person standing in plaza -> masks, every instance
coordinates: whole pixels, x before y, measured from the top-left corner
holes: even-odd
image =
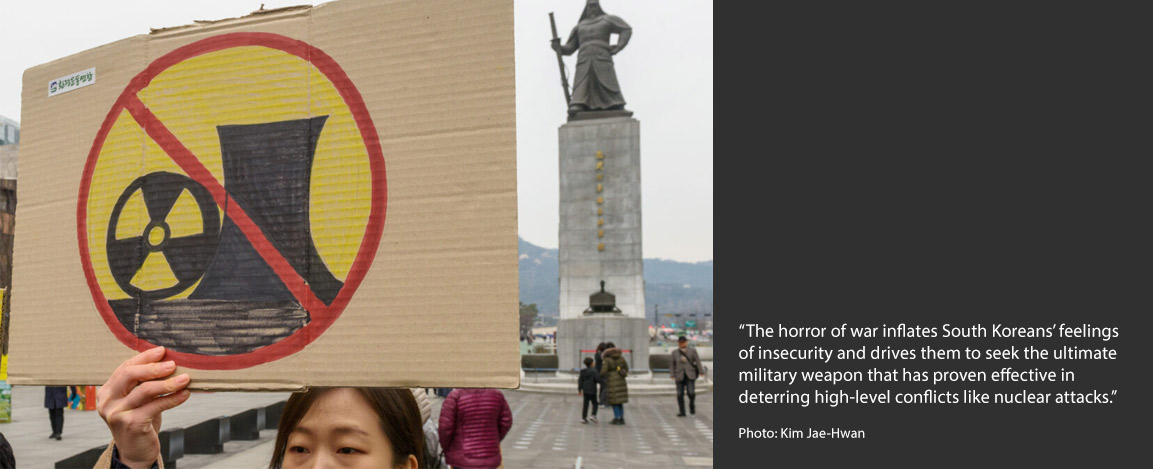
[[[628,403],[628,387],[626,379],[629,367],[622,355],[622,351],[616,347],[614,343],[608,342],[603,355],[603,363],[600,371],[607,388],[607,402],[613,408],[614,419],[609,423],[617,425],[624,425],[623,410],[623,404]]]
[[[599,373],[602,368],[603,362],[603,353],[606,348],[606,342],[602,342],[598,344],[594,357],[595,368]],[[602,407],[607,407],[607,387],[603,379],[603,375],[600,375],[601,380],[598,384],[599,388],[599,392],[597,395],[598,401]]]
[[[678,348],[670,354],[670,377],[676,382],[677,392],[677,399],[679,410],[678,417],[685,417],[685,398],[686,390],[689,400],[689,412],[695,416],[695,381],[700,374],[702,367],[699,356],[695,348],[689,346],[686,337],[680,336],[678,340]]]
[[[49,437],[50,439],[61,440],[64,422],[64,409],[68,404],[67,388],[64,386],[45,386],[45,393],[44,406],[48,409],[52,433]]]
[[[442,403],[438,424],[439,441],[444,452],[447,464],[454,469],[488,469],[502,467],[502,459],[500,443],[512,427],[512,414],[506,399],[501,391],[494,389],[453,389]]]
[[[578,394],[583,395],[582,414],[582,423],[588,423],[588,410],[591,402],[592,410],[592,422],[597,423],[598,399],[598,386],[601,382],[601,378],[598,369],[594,367],[594,359],[587,356],[584,360],[585,368],[581,370],[578,380]]]

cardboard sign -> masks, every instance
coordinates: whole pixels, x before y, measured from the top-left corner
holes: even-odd
[[[8,379],[7,366],[8,368],[8,356],[5,350],[0,350],[0,382],[6,382]],[[6,336],[7,332],[8,326],[4,321],[2,313],[0,316],[0,336]],[[4,303],[6,295],[6,289],[0,288],[0,306]],[[0,340],[6,341],[6,337],[0,337]],[[0,347],[1,349],[5,347]]]
[[[198,389],[282,390],[318,386],[515,387],[519,384],[513,38],[511,0],[366,2],[346,1],[263,12],[242,18],[162,30],[116,42],[27,70],[25,77],[19,228],[15,237],[12,318],[12,384],[100,385],[120,362],[138,352],[161,344]],[[49,98],[31,84],[90,68],[100,69],[100,80]]]

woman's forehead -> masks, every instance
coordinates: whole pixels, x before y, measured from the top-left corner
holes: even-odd
[[[325,392],[317,398],[298,424],[298,428],[303,427],[310,430],[346,428],[362,430],[366,432],[380,432],[381,423],[376,411],[361,393],[349,388],[340,388]]]

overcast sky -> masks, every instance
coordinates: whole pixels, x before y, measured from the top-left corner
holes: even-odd
[[[602,9],[623,19],[635,30],[627,47],[614,59],[623,95],[641,126],[643,229],[644,257],[693,262],[713,259],[713,2],[704,0],[602,0]],[[153,0],[55,1],[5,0],[0,7],[0,115],[20,121],[22,74],[25,69],[110,42],[148,32],[150,28],[177,26],[194,22],[242,16],[263,6],[267,8],[320,3],[297,0]],[[584,7],[584,0],[515,0],[519,234],[530,243],[554,249],[558,244],[558,157],[557,128],[565,122],[565,106],[555,54],[548,45],[551,34],[547,14],[554,11],[561,40],[566,40]],[[570,80],[576,56],[565,57]],[[750,157],[764,157],[751,151]]]

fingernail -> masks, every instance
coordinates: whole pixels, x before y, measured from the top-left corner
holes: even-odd
[[[185,384],[190,381],[190,378],[188,374],[182,374],[178,376],[177,375],[176,382],[179,384]]]
[[[173,361],[166,361],[161,363],[165,369],[170,369],[175,368],[175,362]]]
[[[153,353],[160,350],[162,350],[165,348],[162,346],[158,346],[148,350],[148,353]]]

